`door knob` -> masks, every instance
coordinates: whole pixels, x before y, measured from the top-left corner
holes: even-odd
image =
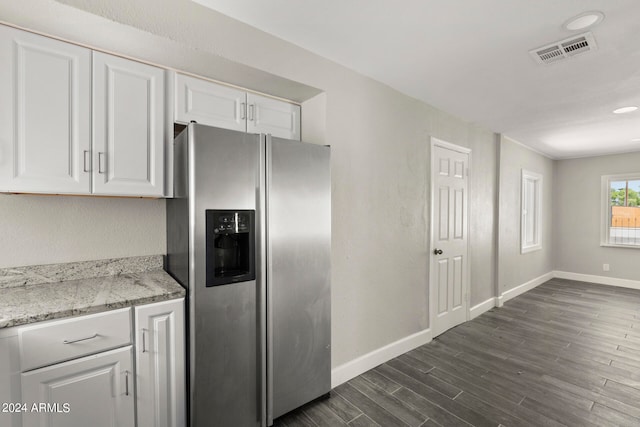
[[[434,249],[434,254],[436,255],[440,255],[444,252],[440,249]]]

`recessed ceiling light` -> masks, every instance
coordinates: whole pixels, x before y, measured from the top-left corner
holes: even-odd
[[[591,27],[601,22],[604,18],[604,13],[597,11],[589,11],[578,15],[570,19],[564,23],[563,27],[570,31],[575,31],[582,30],[586,28]]]
[[[637,110],[639,108],[636,106],[629,106],[625,107],[622,107],[614,110],[613,113],[616,114],[623,114],[632,112]]]

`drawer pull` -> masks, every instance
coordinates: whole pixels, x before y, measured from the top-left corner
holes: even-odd
[[[89,337],[73,340],[70,341],[66,340],[63,341],[63,344],[70,344],[77,343],[79,342],[88,340],[93,339],[99,336],[99,334],[97,333],[93,334],[95,335]]]

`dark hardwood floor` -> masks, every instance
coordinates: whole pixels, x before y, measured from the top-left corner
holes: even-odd
[[[427,344],[375,368],[333,390],[330,398],[318,400],[276,420],[276,426],[500,426],[640,426],[640,291],[559,279],[554,279],[466,323],[446,332]]]

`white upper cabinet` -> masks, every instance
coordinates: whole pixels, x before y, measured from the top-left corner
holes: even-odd
[[[195,121],[202,124],[251,133],[262,133],[293,140],[300,140],[300,106],[152,66],[6,26],[0,24],[0,192],[99,195],[145,197],[172,197],[172,161],[173,119],[181,124]]]
[[[300,106],[270,98],[257,95],[252,93],[247,93],[247,132],[252,133],[259,133],[270,134],[273,136],[287,139],[300,140]]]
[[[88,193],[90,186],[89,159],[91,134],[91,50],[8,27],[0,26],[0,191],[20,192],[69,193]]]
[[[188,123],[192,121],[203,124],[228,129],[252,133],[264,133],[283,138],[296,140],[300,140],[300,106],[271,98],[258,95],[204,80],[177,73],[176,77],[175,108],[175,121],[181,123]]]
[[[99,52],[93,52],[93,193],[111,195],[162,196],[164,188],[164,152],[165,130],[164,121],[165,71],[159,68]]]
[[[175,114],[176,122],[189,123],[193,121],[203,124],[228,129],[246,131],[245,119],[246,93],[240,90],[184,75],[176,74]]]
[[[164,193],[164,167],[166,126],[165,95],[165,70],[96,51],[85,48],[5,26],[0,26],[0,191],[63,194],[89,194],[162,197]]]

